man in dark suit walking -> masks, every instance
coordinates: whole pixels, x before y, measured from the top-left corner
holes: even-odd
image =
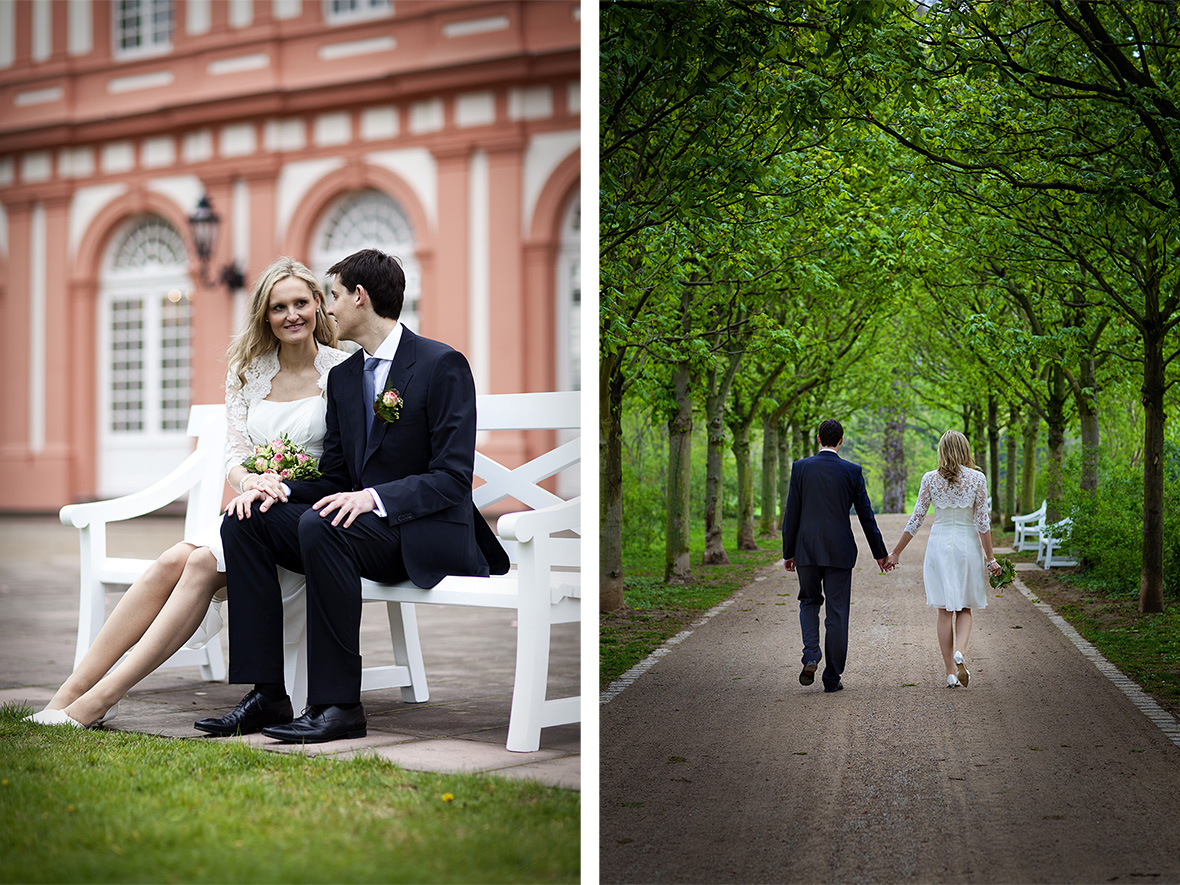
[[[365,736],[367,725],[360,699],[361,665],[359,642],[361,577],[389,583],[410,580],[422,588],[433,587],[447,574],[484,576],[508,571],[507,555],[474,506],[472,494],[476,417],[474,380],[465,357],[445,344],[418,336],[399,322],[406,282],[400,265],[392,257],[371,248],[354,254],[331,267],[333,300],[327,311],[336,319],[340,336],[364,348],[329,372],[326,394],[326,430],[319,480],[288,482],[284,501],[262,500],[250,519],[224,518],[222,526],[230,601],[230,682],[256,684],[230,715],[196,722],[196,728],[218,735],[258,731],[283,741],[310,743]],[[281,596],[275,565],[307,575],[308,709],[294,721],[284,682]]]
[[[885,570],[887,552],[868,497],[861,466],[839,458],[838,450],[843,441],[843,426],[837,421],[828,419],[821,424],[818,435],[821,450],[815,455],[793,463],[782,532],[785,569],[799,575],[800,620],[804,647],[799,682],[811,686],[822,655],[819,638],[819,610],[826,602],[824,650],[827,660],[822,676],[825,692],[843,690],[841,678],[847,656],[851,578],[858,550],[848,515],[854,507],[877,564]]]

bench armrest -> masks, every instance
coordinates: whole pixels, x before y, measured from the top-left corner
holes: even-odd
[[[521,511],[504,514],[497,522],[497,532],[502,538],[519,542],[528,542],[539,536],[546,536],[563,531],[580,532],[580,519],[581,499],[579,497],[561,503],[537,510]]]
[[[124,496],[112,499],[64,506],[58,514],[63,525],[81,528],[97,523],[121,521],[149,514],[174,501],[194,487],[201,477],[206,465],[206,459],[212,455],[208,449],[198,449],[188,456],[181,464],[165,477],[143,490]]]

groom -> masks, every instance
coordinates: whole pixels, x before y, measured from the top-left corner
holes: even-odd
[[[285,742],[312,743],[365,736],[368,724],[360,701],[361,665],[359,641],[361,577],[389,583],[408,580],[427,589],[449,574],[485,576],[508,571],[507,555],[474,506],[472,496],[476,411],[474,381],[465,357],[446,345],[417,335],[399,323],[406,279],[396,259],[368,248],[339,261],[327,272],[334,277],[330,308],[341,338],[356,342],[364,349],[330,371],[327,383],[326,428],[320,480],[288,482],[285,501],[265,500],[248,519],[225,518],[222,527],[230,602],[230,683],[254,683],[254,687],[227,716],[196,721],[195,728],[217,735],[258,732]],[[295,720],[284,685],[282,602],[275,565],[307,575],[308,708]],[[391,391],[383,407],[374,414],[378,394]]]
[[[854,507],[871,550],[880,568],[885,569],[887,552],[868,497],[861,467],[840,458],[838,452],[843,440],[843,426],[837,421],[828,419],[820,425],[818,439],[821,449],[816,455],[793,463],[782,531],[784,564],[787,572],[797,572],[799,579],[800,620],[804,647],[799,682],[804,685],[812,685],[821,656],[819,637],[819,608],[826,603],[824,650],[828,659],[822,677],[825,693],[843,690],[841,679],[847,656],[851,580],[858,549],[850,526],[849,511]]]

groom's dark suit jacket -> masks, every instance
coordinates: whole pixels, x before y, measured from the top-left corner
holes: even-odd
[[[360,351],[330,371],[327,386],[326,433],[320,467],[323,477],[315,481],[290,482],[291,500],[309,504],[336,492],[374,488],[381,498],[390,526],[400,526],[402,555],[408,578],[421,588],[433,587],[447,574],[484,576],[507,573],[509,565],[506,553],[471,501],[476,429],[475,386],[469,366],[463,355],[443,343],[419,336],[404,326],[384,390],[396,389],[404,400],[399,417],[389,424],[376,417],[366,446],[365,401],[362,391],[364,353]]]
[[[794,559],[796,566],[821,566],[850,569],[855,565],[857,550],[849,519],[850,509],[855,509],[875,560],[887,556],[887,551],[874,517],[860,466],[840,458],[835,452],[821,451],[814,456],[795,462],[792,467],[786,512],[782,528],[784,559]]]

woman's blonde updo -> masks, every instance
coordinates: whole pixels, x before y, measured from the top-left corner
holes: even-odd
[[[941,438],[938,445],[938,471],[948,482],[953,483],[958,480],[962,467],[974,469],[975,465],[968,440],[962,433],[949,429]]]
[[[239,389],[245,384],[245,369],[252,361],[265,352],[276,349],[279,343],[273,332],[267,319],[270,295],[275,285],[284,279],[292,277],[302,280],[307,286],[316,303],[314,336],[317,342],[332,347],[337,345],[336,325],[326,311],[326,300],[320,283],[315,276],[303,263],[290,258],[282,257],[277,259],[258,277],[252,292],[248,318],[244,328],[233,341],[227,354],[228,369],[237,377]]]

